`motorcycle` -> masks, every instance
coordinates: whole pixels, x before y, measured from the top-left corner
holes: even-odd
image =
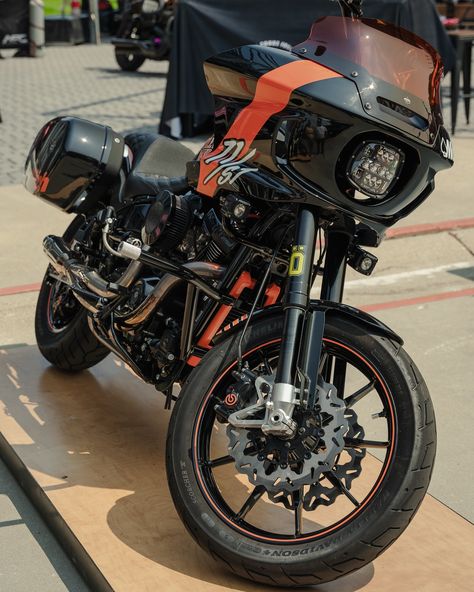
[[[172,28],[174,20],[173,0],[128,0],[125,5],[120,26],[117,32],[117,36],[111,39],[111,43],[115,46],[115,54],[116,60],[121,69],[125,71],[137,71],[147,59],[162,61],[168,59],[171,47]]]
[[[26,165],[26,188],[43,200],[76,215],[63,237],[47,236],[42,244],[50,263],[38,299],[35,322],[38,346],[47,361],[63,370],[76,371],[91,367],[113,352],[143,380],[165,394],[165,408],[173,407],[167,442],[167,476],[174,505],[193,538],[221,564],[250,580],[289,587],[327,582],[367,565],[400,536],[415,514],[428,488],[436,450],[435,416],[425,380],[403,347],[403,339],[376,318],[342,303],[347,265],[368,277],[378,261],[368,249],[379,246],[387,229],[417,208],[433,192],[435,174],[453,165],[452,143],[444,126],[440,104],[441,59],[434,49],[416,35],[379,20],[363,19],[360,1],[341,0],[342,16],[323,17],[313,24],[309,38],[289,51],[255,44],[229,50],[205,61],[206,78],[216,101],[214,134],[197,156],[176,141],[148,134],[131,134],[124,138],[110,128],[73,117],[59,117],[46,124],[33,143]],[[319,300],[310,298],[313,285],[319,286]]]

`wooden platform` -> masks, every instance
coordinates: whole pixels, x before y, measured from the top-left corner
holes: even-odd
[[[193,541],[179,521],[168,492],[164,464],[164,449],[169,412],[163,410],[164,398],[138,380],[118,361],[111,356],[91,371],[71,376],[49,368],[35,347],[0,350],[0,430],[3,435],[1,450],[31,496],[48,516],[53,527],[69,552],[91,580],[93,589],[112,589],[118,592],[142,592],[162,590],[203,592],[221,590],[246,591],[267,589],[235,577],[217,566]],[[370,592],[471,592],[474,588],[474,571],[472,557],[474,530],[470,524],[433,498],[428,497],[407,532],[373,564],[348,577],[318,588],[322,592],[352,592],[358,590]]]

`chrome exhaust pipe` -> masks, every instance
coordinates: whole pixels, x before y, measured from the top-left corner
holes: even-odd
[[[49,235],[43,241],[43,248],[53,267],[60,277],[73,291],[77,299],[91,312],[97,312],[98,308],[85,295],[95,296],[98,304],[99,298],[116,298],[118,295],[117,291],[113,291],[113,287],[95,271],[76,261],[75,254],[60,237]],[[185,280],[171,274],[165,274],[159,281],[154,289],[136,309],[125,314],[116,311],[114,315],[116,322],[131,328],[142,323],[154,312],[158,305],[169,293],[176,286]],[[221,278],[226,270],[226,267],[213,263],[201,261],[185,263],[183,266],[201,277],[216,280]],[[116,284],[122,287],[129,287],[138,276],[142,268],[142,263],[134,260],[129,265]]]
[[[117,312],[115,314],[115,320],[129,327],[133,327],[142,323],[154,312],[158,305],[169,293],[174,287],[185,280],[171,274],[165,274],[159,281],[155,288],[135,310],[123,315]],[[214,263],[199,261],[184,264],[183,267],[187,268],[203,278],[214,279],[220,279],[226,270],[226,267]]]
[[[63,277],[68,285],[73,289],[75,285],[85,291],[89,291],[102,298],[117,298],[118,292],[113,290],[109,282],[101,277],[97,272],[84,265],[77,262],[75,258],[75,253],[68,247],[63,239],[57,236],[49,235],[43,241],[43,248],[53,267],[59,275]],[[116,283],[122,287],[129,287],[137,277],[142,267],[141,263],[137,261],[132,261],[120,278]]]

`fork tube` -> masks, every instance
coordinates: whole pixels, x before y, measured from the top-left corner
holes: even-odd
[[[329,230],[326,237],[327,245],[327,252],[324,267],[324,271],[321,289],[321,300],[341,303],[343,298],[344,287],[347,263],[347,259],[348,251],[353,234],[349,233],[347,229],[337,227]],[[333,370],[333,357],[328,357],[321,372],[323,377],[326,382],[331,382]]]
[[[326,238],[327,242],[327,252],[324,267],[324,271],[321,292],[321,300],[329,301],[338,303],[342,302],[347,262],[348,251],[352,236],[347,230],[341,228],[337,228],[333,230],[329,230]]]
[[[285,298],[285,318],[281,348],[275,382],[290,385],[294,384],[295,379],[304,318],[309,305],[316,240],[317,220],[315,214],[310,209],[302,208],[299,213],[294,244],[290,261],[288,289]]]

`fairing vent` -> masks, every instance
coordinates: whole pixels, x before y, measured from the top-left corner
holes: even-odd
[[[422,131],[426,131],[429,126],[429,122],[424,118],[410,109],[395,102],[379,96],[377,100],[380,105],[381,110]]]

